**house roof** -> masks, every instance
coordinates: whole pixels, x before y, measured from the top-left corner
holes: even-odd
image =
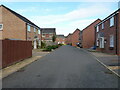
[[[34,26],[40,29],[40,27],[39,27],[29,20],[23,16],[19,14],[14,11],[3,5],[0,5],[1,6],[5,8],[15,15],[16,16],[25,22]]]
[[[110,18],[112,17],[110,16],[116,15],[114,14],[118,14],[117,13],[120,9],[120,8],[114,12],[107,17],[97,24],[96,24],[95,28],[98,24],[99,25],[104,22]]]
[[[41,28],[41,33],[55,33],[56,35],[56,31],[55,30],[57,29],[53,28]]]
[[[58,38],[65,38],[65,36],[63,35],[57,35]]]
[[[81,31],[77,28],[72,34],[73,34],[77,31]]]
[[[100,21],[102,20],[98,18],[97,20],[96,20],[92,23],[82,30],[82,32],[89,27],[98,21],[102,22]]]
[[[66,38],[72,35],[72,33],[69,33],[66,37]]]

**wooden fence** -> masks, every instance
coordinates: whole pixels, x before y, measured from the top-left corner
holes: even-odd
[[[0,40],[0,44],[2,44],[0,48],[1,51],[2,49],[2,56],[1,54],[2,58],[2,61],[1,59],[2,64],[2,68],[3,68],[10,65],[20,61],[27,58],[32,57],[32,42],[31,41],[27,41],[13,40]]]

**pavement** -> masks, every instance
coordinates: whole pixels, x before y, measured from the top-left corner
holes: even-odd
[[[0,71],[0,79],[4,78],[19,70],[24,67],[34,62],[40,58],[41,58],[50,52],[43,52],[37,49],[38,50],[33,50],[32,53],[32,57],[27,59],[25,59],[15,64],[9,66],[1,70]]]
[[[103,64],[114,73],[119,77],[120,77],[120,63],[119,59],[120,61],[120,56],[109,54],[95,51],[91,51],[89,50],[92,55],[94,55],[94,57],[96,57],[99,61],[100,62]],[[85,49],[84,48],[84,50],[85,50]]]
[[[53,52],[48,54],[42,58],[39,59],[31,64],[30,64],[16,72],[4,78],[3,77],[2,84],[3,88],[118,88],[118,81],[120,80],[117,76],[107,69],[102,65],[89,53],[88,53],[82,49],[79,49],[71,46],[65,45],[67,46],[63,46],[57,49]]]

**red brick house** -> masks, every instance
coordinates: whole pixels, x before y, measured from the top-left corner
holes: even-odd
[[[41,40],[45,43],[46,43],[47,46],[50,45],[54,44],[52,38],[54,36],[56,36],[56,28],[41,28]]]
[[[39,43],[40,46],[40,38],[38,37],[40,33],[40,27],[39,27],[29,20],[23,16],[10,9],[3,5],[0,5],[0,38],[1,40],[5,39],[18,40],[32,41],[33,45],[36,50],[37,46],[37,40]]]
[[[120,9],[119,9],[107,17],[95,26],[96,32],[96,42],[97,50],[99,50],[106,53],[116,54],[120,55]]]
[[[65,36],[63,35],[56,35],[56,43],[59,44],[65,44]]]
[[[80,31],[81,30],[77,29],[72,33],[72,46],[77,46],[77,43],[80,43]]]
[[[90,48],[94,46],[95,44],[95,25],[99,23],[100,22],[102,21],[99,19],[98,19],[92,23],[84,29],[83,28],[82,35],[82,47],[85,48]]]
[[[72,34],[70,32],[67,37],[66,35],[66,44],[68,45],[72,45]]]

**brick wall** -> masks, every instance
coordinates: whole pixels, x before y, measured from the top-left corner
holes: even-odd
[[[94,46],[95,42],[95,27],[93,27],[101,21],[100,19],[99,19],[95,21],[83,30],[82,35],[82,44],[83,48],[89,48]]]
[[[118,20],[118,54],[120,57],[120,11],[119,9]]]
[[[115,20],[115,25],[112,27],[110,27],[110,19],[108,19],[108,20],[104,22],[104,28],[102,31],[102,25],[100,25],[100,32],[104,32],[105,38],[107,41],[104,46],[106,48],[102,49],[102,53],[103,52],[109,53],[116,54],[116,16],[114,16]],[[114,49],[112,50],[110,50],[110,35],[114,35]]]
[[[2,24],[2,7],[0,5],[0,24]],[[0,29],[0,41],[2,38],[2,31]]]
[[[43,41],[46,40],[51,40],[52,42],[52,38],[55,34],[50,33],[52,34],[42,33],[41,38]],[[43,35],[44,35],[44,36],[43,37]]]
[[[0,23],[2,23],[2,7],[0,5]]]
[[[0,8],[2,8],[2,16],[3,28],[4,26],[3,31],[3,39],[6,38],[17,39],[26,40],[26,23],[13,14],[5,8],[1,6]]]
[[[61,44],[65,44],[65,38],[63,38],[57,37],[56,40],[57,45],[58,43]]]
[[[27,31],[27,40],[33,41],[35,36],[37,36],[39,39],[38,30],[37,28],[35,33],[34,31],[34,27],[32,26],[30,26],[30,31],[31,32]]]
[[[2,31],[0,31],[0,40],[2,40]]]
[[[69,34],[66,38],[66,44],[67,44],[71,45],[72,43],[72,34]]]
[[[72,35],[72,46],[78,46],[76,44],[80,42],[79,40],[80,38],[80,30],[78,29],[74,31]]]
[[[99,32],[96,34],[100,33],[104,33],[104,36],[106,43],[104,43],[104,48],[100,49],[102,48],[98,47],[97,50],[107,53],[116,54],[120,54],[120,41],[119,43],[120,39],[120,23],[119,19],[120,15],[118,14],[119,15],[114,15],[114,26],[110,27],[110,19],[108,15],[107,19],[108,17],[109,19],[108,18],[105,22],[104,20],[104,29],[102,29],[102,24],[99,25]],[[111,50],[110,46],[110,35],[114,35],[114,46]],[[118,25],[117,27],[117,23],[118,21]],[[118,26],[118,31],[117,29]],[[118,20],[117,18],[118,16]]]

